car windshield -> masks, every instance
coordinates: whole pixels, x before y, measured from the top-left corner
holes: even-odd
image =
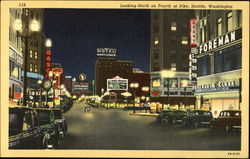
[[[54,116],[55,114],[55,119],[62,119],[63,118],[62,114],[60,110],[53,110]]]
[[[187,112],[181,111],[175,111],[174,114],[179,115],[183,115]]]
[[[10,112],[9,115],[9,134],[10,136],[15,135],[21,132],[22,131],[23,121],[23,113],[21,112]]]
[[[50,124],[51,121],[49,120],[51,119],[50,115],[50,111],[46,110],[40,110],[38,111],[39,119],[41,125]]]

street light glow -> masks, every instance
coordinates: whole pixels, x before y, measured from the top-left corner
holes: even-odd
[[[22,29],[22,23],[21,19],[16,19],[14,23],[13,28],[15,31],[21,31]]]
[[[31,31],[38,32],[40,29],[40,25],[38,21],[37,20],[33,20],[30,22],[30,26],[29,26]]]
[[[46,39],[45,46],[48,47],[52,47],[52,40],[50,39]]]

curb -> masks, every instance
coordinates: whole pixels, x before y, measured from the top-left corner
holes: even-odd
[[[141,114],[137,113],[133,114],[135,113],[130,113],[130,115],[144,116],[158,116],[158,114]]]

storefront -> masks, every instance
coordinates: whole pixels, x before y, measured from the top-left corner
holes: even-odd
[[[211,75],[204,77],[198,77],[198,83],[195,87],[195,94],[197,101],[198,108],[203,109],[211,110],[215,118],[216,117],[217,117],[220,111],[224,110],[233,109],[240,109],[240,88],[241,72],[241,68],[240,70],[228,71],[228,72]]]

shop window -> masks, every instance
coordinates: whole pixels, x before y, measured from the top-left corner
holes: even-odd
[[[161,79],[159,78],[153,78],[152,81],[152,86],[153,88],[158,87],[162,86],[161,85]]]
[[[231,11],[227,13],[227,25],[226,23],[227,27],[227,30],[228,32],[232,30],[233,28],[232,15],[232,11]]]
[[[217,21],[217,36],[220,36],[222,33],[222,18],[218,18]]]
[[[215,73],[217,73],[234,70],[242,68],[241,66],[242,62],[242,55],[241,44],[237,44],[237,45],[232,46],[228,48],[226,48],[215,53],[215,65],[214,63],[215,69]]]
[[[198,76],[200,76],[209,75],[210,73],[210,59],[208,55],[206,56],[204,56],[200,58],[198,58],[197,63],[198,72]]]
[[[176,22],[171,22],[171,31],[176,31],[177,29]]]
[[[178,78],[173,78],[167,79],[169,78],[164,78],[164,87],[178,88]]]

